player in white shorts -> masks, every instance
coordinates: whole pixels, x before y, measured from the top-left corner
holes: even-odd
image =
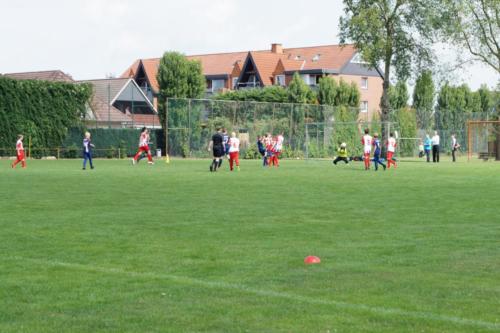
[[[364,153],[364,158],[365,170],[369,170],[370,168],[370,157],[372,148],[373,140],[372,136],[369,135],[369,130],[367,127],[364,131],[365,135],[362,137],[362,141]]]

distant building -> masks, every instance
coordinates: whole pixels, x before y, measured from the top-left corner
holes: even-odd
[[[47,71],[37,71],[33,72],[13,73],[6,73],[2,75],[12,79],[25,80],[38,80],[49,81],[64,82],[73,83],[74,81],[70,75],[65,73],[60,70],[51,70]]]
[[[287,86],[296,71],[300,74],[305,83],[314,88],[318,85],[320,77],[330,76],[340,80],[341,78],[348,83],[355,82],[359,87],[361,94],[360,112],[366,114],[366,118],[371,118],[372,114],[380,109],[379,105],[382,94],[383,73],[377,68],[370,68],[367,63],[363,62],[359,54],[353,45],[331,45],[284,49],[281,44],[272,44],[270,50],[213,54],[186,56],[191,60],[195,59],[200,61],[206,78],[207,94],[230,90],[269,86],[274,85]],[[160,58],[137,60],[122,74],[122,78],[134,78],[156,107],[159,86],[156,79]]]

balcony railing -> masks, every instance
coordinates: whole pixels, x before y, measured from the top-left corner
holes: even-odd
[[[261,87],[261,86],[260,82],[238,82],[238,84],[237,85],[239,89],[247,89],[252,88]]]

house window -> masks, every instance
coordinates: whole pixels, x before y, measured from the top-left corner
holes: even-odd
[[[317,86],[319,84],[319,80],[321,77],[321,75],[310,75],[309,80],[309,85],[312,86]]]
[[[233,79],[232,77],[232,85],[233,89],[235,89],[237,85],[238,81],[238,77],[234,77]]]
[[[285,79],[285,75],[276,75],[276,78],[275,79],[276,85],[281,86],[285,86],[286,84]]]
[[[225,80],[221,79],[223,80],[212,80],[212,91],[217,91],[221,90],[225,88]]]
[[[367,88],[368,90],[368,78],[366,77],[362,77],[361,80],[361,88],[366,90]]]
[[[310,78],[309,74],[302,74],[301,77],[304,82],[308,85],[310,84]]]
[[[366,101],[362,101],[361,104],[360,108],[360,112],[361,112],[365,113],[368,112],[368,102]]]

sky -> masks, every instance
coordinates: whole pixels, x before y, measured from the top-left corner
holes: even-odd
[[[343,13],[342,0],[316,0],[312,2],[301,0],[174,0],[150,0],[146,1],[130,0],[26,0],[20,1],[0,0],[0,28],[2,32],[0,55],[0,73],[8,73],[60,69],[77,80],[103,78],[109,75],[119,76],[138,58],[158,58],[166,51],[178,51],[188,55],[199,54],[268,49],[272,43],[282,43],[284,47],[293,47],[338,44],[338,20]],[[447,76],[438,81],[448,80],[454,84],[466,83],[476,90],[483,82],[494,88],[500,78],[492,69],[480,64],[469,64],[466,69],[451,70],[457,54],[464,52],[444,46],[439,49],[440,58],[443,62],[439,67]]]

